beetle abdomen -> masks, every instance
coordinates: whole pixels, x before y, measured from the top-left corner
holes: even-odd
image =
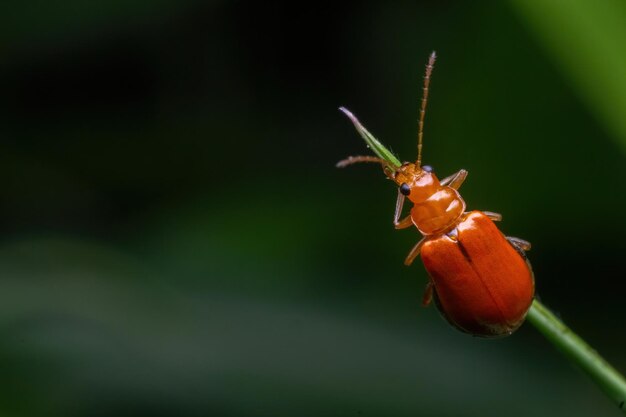
[[[449,234],[430,239],[421,248],[421,257],[433,283],[441,312],[450,322],[461,330],[477,336],[490,337],[506,335],[511,333],[522,324],[534,296],[534,282],[531,269],[527,262],[506,239],[491,220],[481,212],[475,211],[467,215],[456,227],[456,236]]]

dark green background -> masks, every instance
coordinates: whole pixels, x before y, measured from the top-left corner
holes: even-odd
[[[391,224],[396,191],[374,165],[335,170],[335,161],[367,150],[337,106],[344,105],[403,160],[415,158],[417,110],[424,64],[433,48],[438,51],[426,124],[424,158],[442,177],[465,167],[471,174],[461,190],[470,208],[502,212],[502,231],[531,241],[538,296],[618,368],[626,370],[625,303],[624,137],[619,132],[619,91],[625,83],[626,42],[600,20],[568,32],[558,19],[584,10],[579,1],[547,9],[518,2],[340,2],[334,3],[189,1],[39,1],[1,5],[0,65],[0,413],[12,416],[421,416],[608,416],[620,414],[592,382],[568,363],[528,323],[510,338],[483,341],[451,329],[433,309],[419,306],[426,276],[420,262],[406,269],[401,262],[418,237],[415,230],[395,232]],[[620,48],[592,59],[584,54],[611,48],[593,37],[604,30]],[[610,17],[626,16],[626,9],[605,4]],[[546,27],[531,16],[545,12]]]

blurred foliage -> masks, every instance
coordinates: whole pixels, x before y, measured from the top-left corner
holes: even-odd
[[[532,0],[514,0],[513,3],[560,66],[564,75],[570,79],[583,100],[589,103],[589,107],[603,123],[615,139],[621,143],[623,151],[626,151],[626,80],[623,75],[626,71],[626,55],[623,50],[626,37],[626,2],[615,0],[592,3],[580,0],[570,1],[550,0],[546,1]]]
[[[0,411],[12,416],[153,415],[429,415],[612,415],[616,412],[592,383],[567,363],[528,325],[509,338],[490,342],[461,335],[419,302],[426,277],[421,265],[405,269],[401,261],[418,236],[392,230],[391,221],[396,192],[376,167],[333,168],[336,160],[367,151],[338,106],[349,107],[375,136],[405,159],[415,158],[417,109],[423,68],[431,50],[438,51],[426,123],[424,160],[443,176],[464,167],[471,173],[462,190],[469,207],[504,213],[503,231],[530,240],[539,296],[617,367],[623,369],[624,266],[624,158],[613,138],[623,138],[616,116],[625,97],[606,74],[619,74],[626,51],[615,46],[601,71],[588,48],[577,49],[590,77],[575,76],[563,59],[574,55],[565,34],[531,37],[526,26],[541,34],[583,24],[563,18],[549,29],[531,7],[494,2],[353,2],[304,7],[291,3],[165,1],[3,3],[0,74],[0,222],[3,231],[0,246],[0,357],[4,371],[0,393]],[[614,30],[611,18],[594,11],[579,32],[588,34]],[[619,45],[621,32],[615,31],[611,45]],[[602,104],[597,94],[611,90]]]

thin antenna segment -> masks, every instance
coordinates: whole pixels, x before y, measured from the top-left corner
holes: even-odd
[[[426,109],[429,90],[429,87],[431,76],[436,58],[436,53],[437,52],[433,51],[429,58],[425,73],[423,87],[423,93],[421,101],[421,105],[419,114],[418,135],[418,155],[416,164],[418,168],[421,167],[422,151],[423,132],[425,113]]]
[[[389,166],[388,162],[380,158],[372,156],[350,156],[343,160],[339,161],[336,165],[337,168],[343,168],[349,165],[356,163],[369,162],[376,163],[380,163],[385,166]]]

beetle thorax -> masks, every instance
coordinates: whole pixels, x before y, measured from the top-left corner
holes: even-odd
[[[414,164],[409,163],[400,167],[396,173],[394,179],[399,186],[405,184],[411,189],[407,196],[414,205],[411,211],[411,217],[414,224],[420,231],[425,236],[446,232],[455,227],[461,218],[465,209],[465,203],[457,191],[450,187],[441,185],[435,174],[424,170]]]

